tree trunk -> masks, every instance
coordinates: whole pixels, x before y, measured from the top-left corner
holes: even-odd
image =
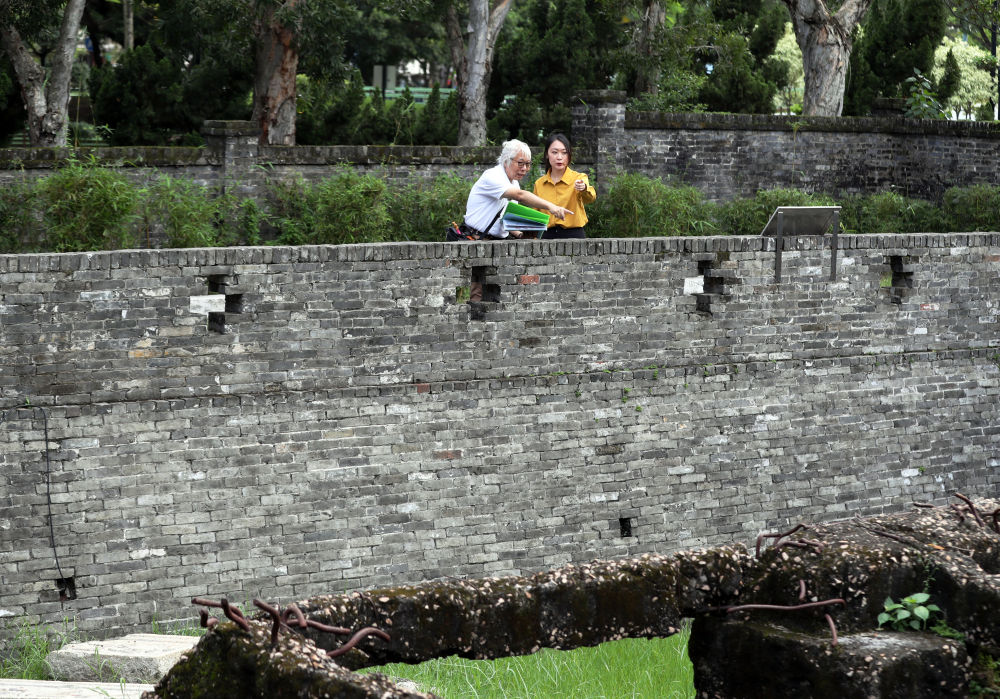
[[[847,0],[836,14],[831,15],[823,0],[784,0],[790,11],[797,42],[803,56],[804,81],[803,116],[840,116],[842,112],[847,73],[852,45],[852,33],[867,12],[872,0]]]
[[[68,0],[64,12],[57,45],[52,53],[51,69],[47,74],[36,57],[30,51],[15,27],[9,26],[0,27],[0,43],[12,64],[19,83],[28,118],[29,142],[35,146],[65,146],[67,141],[70,82],[78,31],[86,0]]]
[[[458,146],[480,146],[486,143],[486,99],[492,68],[492,57],[497,37],[514,0],[502,0],[490,11],[489,0],[469,0],[469,17],[463,31],[454,3],[448,6],[446,18],[449,46],[456,72],[459,116],[459,129]]]
[[[665,20],[665,11],[661,2],[657,0],[645,0],[645,5],[639,33],[636,39],[636,53],[639,60],[636,69],[635,80],[633,86],[633,96],[637,97],[644,93],[655,94],[658,90],[658,86],[660,75],[660,60],[655,47],[657,35]]]
[[[270,145],[295,145],[296,91],[296,79],[298,55],[293,31],[281,24],[270,11],[259,23],[257,33],[254,99],[252,120],[260,125],[260,143]],[[299,0],[287,0],[286,7],[292,8]]]
[[[122,0],[123,12],[124,34],[124,50],[132,50],[134,47],[134,17],[133,0]]]

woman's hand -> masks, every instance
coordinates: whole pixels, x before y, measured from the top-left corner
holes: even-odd
[[[582,179],[577,179],[574,183],[575,190],[580,191],[585,191],[587,187],[586,181]]]

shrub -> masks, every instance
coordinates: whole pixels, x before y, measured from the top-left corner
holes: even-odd
[[[436,242],[444,240],[446,227],[452,222],[460,223],[464,215],[468,195],[473,183],[454,174],[440,174],[432,180],[419,182],[394,191],[390,199],[388,208],[391,220],[391,236],[393,240],[425,241]]]
[[[963,187],[954,187],[945,191],[942,202],[944,221],[949,231],[963,232],[974,231],[991,231],[1000,230],[1000,187],[988,185],[975,185]]]
[[[17,182],[0,188],[0,254],[39,252],[47,250],[40,237],[41,227],[39,213],[37,209],[37,188],[30,182]]]
[[[223,201],[214,195],[204,186],[189,179],[161,176],[149,187],[144,208],[147,227],[161,226],[167,247],[208,247],[218,245],[217,224],[221,218],[221,205]]]
[[[361,175],[346,167],[336,175],[325,179],[314,185],[305,182],[301,179],[285,183],[271,183],[269,196],[272,215],[271,220],[278,233],[276,242],[280,244],[336,244],[381,242],[389,235],[391,221],[389,215],[385,181],[372,175]]]
[[[943,231],[944,220],[939,209],[930,202],[914,199],[909,199],[892,191],[873,195],[846,197],[841,203],[841,218],[842,228],[846,231],[865,234],[874,233],[906,233]]]
[[[606,192],[598,192],[598,200],[588,209],[588,237],[631,237],[697,235],[713,234],[717,230],[713,218],[713,206],[705,201],[700,191],[691,186],[669,186],[659,179],[653,179],[637,174],[622,174],[613,178]]]
[[[740,198],[718,206],[719,225],[723,233],[734,235],[759,235],[778,206],[825,206],[836,205],[831,197],[824,195],[816,195],[792,189],[759,190],[753,198]]]
[[[39,205],[41,209],[46,233],[46,248],[58,252],[117,249],[133,247],[140,191],[119,172],[98,166],[95,161],[82,162],[74,159],[65,166],[39,182],[37,189]]]

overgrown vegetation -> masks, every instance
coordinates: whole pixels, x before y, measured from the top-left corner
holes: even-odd
[[[15,181],[0,189],[0,253],[64,252],[119,249],[134,247],[204,247],[269,244],[334,244],[403,241],[443,241],[446,226],[462,219],[472,179],[445,173],[432,178],[410,177],[406,184],[395,184],[375,174],[362,174],[346,165],[317,180],[267,178],[254,199],[241,196],[237,186],[224,190],[187,178],[159,173],[142,180],[128,176],[126,168],[102,166],[94,160],[72,159],[48,177]],[[758,235],[777,206],[841,205],[841,231],[849,233],[894,233],[1000,231],[1000,186],[978,185],[947,189],[939,204],[906,197],[893,191],[837,198],[793,189],[760,190],[756,195],[723,203],[710,202],[694,187],[626,172],[598,184],[599,198],[588,209],[588,237],[628,237],[714,235]]]
[[[412,680],[423,691],[429,691],[447,699],[533,699],[539,697],[658,697],[666,699],[688,699],[694,697],[693,668],[687,656],[687,641],[690,633],[686,630],[667,639],[628,639],[570,651],[542,650],[535,654],[489,661],[476,661],[452,657],[433,660],[419,665],[394,664],[366,670],[380,672],[394,678]]]

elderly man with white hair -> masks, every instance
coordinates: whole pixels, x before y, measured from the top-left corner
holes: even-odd
[[[530,148],[521,140],[509,140],[504,143],[496,165],[483,173],[473,186],[468,198],[463,227],[484,240],[493,240],[507,238],[509,233],[503,229],[501,218],[509,200],[513,200],[530,207],[546,211],[559,220],[574,212],[549,202],[531,192],[520,189],[519,180],[528,173],[531,163]],[[513,232],[514,237],[520,237],[520,232]]]

